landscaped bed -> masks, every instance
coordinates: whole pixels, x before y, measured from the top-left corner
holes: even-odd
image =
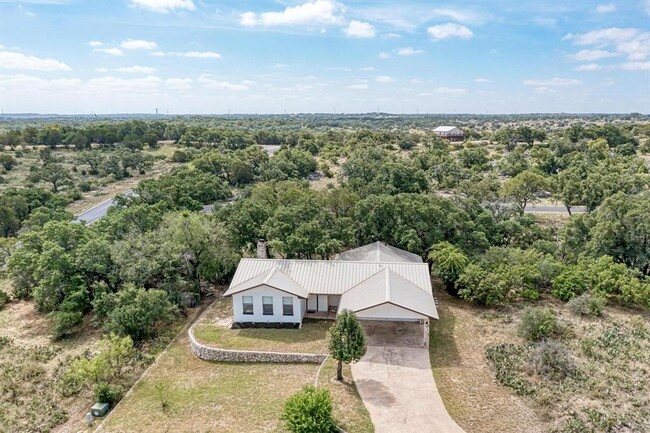
[[[232,304],[230,298],[219,298],[215,300],[213,304],[194,327],[194,336],[198,342],[218,348],[226,349],[280,352],[307,353],[328,353],[328,330],[333,322],[326,320],[304,319],[301,329],[268,329],[264,328],[246,329],[230,329],[230,320],[232,316]]]

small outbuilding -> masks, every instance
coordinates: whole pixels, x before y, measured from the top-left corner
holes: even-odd
[[[452,126],[439,126],[433,130],[434,134],[443,139],[445,139],[451,142],[461,142],[465,139],[463,131],[456,127]]]

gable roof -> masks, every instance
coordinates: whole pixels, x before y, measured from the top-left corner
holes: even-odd
[[[456,127],[454,126],[438,126],[432,131],[437,132],[450,132],[456,129],[458,129],[458,131],[462,133],[462,131]]]
[[[342,295],[339,310],[346,309],[357,312],[388,303],[433,318],[439,318],[432,295],[401,276],[389,268],[385,268],[351,288]]]
[[[423,263],[422,258],[416,254],[411,253],[386,244],[378,241],[373,243],[350,250],[343,252],[336,257],[336,260],[347,261],[385,262],[400,262]]]
[[[308,294],[323,294],[340,295],[361,282],[385,268],[390,269],[431,296],[432,290],[428,265],[424,263],[402,262],[358,262],[339,260],[305,260],[244,258],[240,261],[230,286],[224,295],[228,295],[263,284],[266,275],[272,270],[278,269],[285,275],[299,286],[305,289]]]
[[[309,295],[307,290],[291,278],[280,269],[276,267],[260,273],[234,286],[234,279],[229,289],[224,294],[224,296],[229,296],[233,294],[248,290],[252,288],[264,285],[292,294],[300,298],[306,299]]]

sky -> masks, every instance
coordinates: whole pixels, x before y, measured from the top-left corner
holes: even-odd
[[[157,108],[161,114],[288,113],[353,113],[378,111],[393,113],[523,113],[650,112],[650,0],[572,1],[522,0],[404,0],[400,1],[268,0],[0,0],[0,107],[6,113],[28,112],[69,114],[154,113]]]

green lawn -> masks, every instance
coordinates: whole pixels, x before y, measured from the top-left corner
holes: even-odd
[[[313,384],[319,366],[311,364],[259,364],[213,363],[200,360],[192,355],[189,349],[187,336],[177,339],[148,371],[134,388],[132,393],[122,401],[99,431],[109,432],[204,432],[238,433],[243,432],[285,432],[280,416],[285,401],[304,386]],[[335,368],[332,362],[320,374],[321,385],[331,389],[334,402],[336,421],[350,433],[363,433],[374,431],[370,419],[353,385],[349,383],[337,384],[329,380],[334,376]],[[349,379],[350,372],[348,367],[346,374]]]
[[[328,335],[327,331],[333,322],[325,320],[316,320],[304,319],[301,329],[229,329],[225,320],[231,316],[231,299],[218,298],[196,325],[194,329],[195,338],[202,343],[225,349],[253,350],[302,353],[328,353]]]

